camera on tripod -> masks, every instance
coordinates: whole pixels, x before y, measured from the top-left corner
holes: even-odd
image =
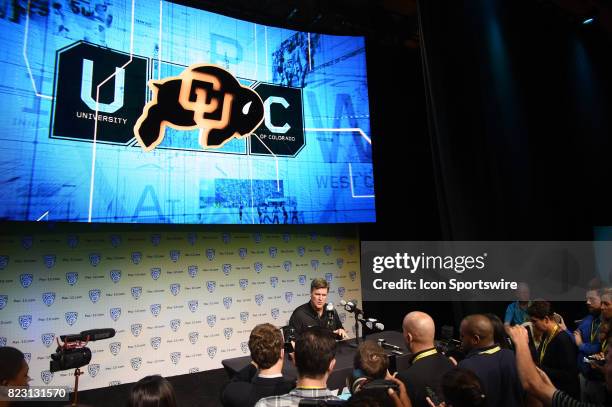
[[[54,372],[72,369],[77,369],[88,364],[91,360],[92,354],[90,349],[86,347],[88,342],[114,337],[116,331],[110,327],[105,329],[96,329],[83,331],[79,334],[62,335],[58,340],[58,346],[55,353],[51,355],[50,367],[50,371]],[[62,342],[60,345],[60,339]]]

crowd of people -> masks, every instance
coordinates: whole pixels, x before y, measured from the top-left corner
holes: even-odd
[[[410,367],[391,373],[389,355],[376,341],[362,341],[355,354],[352,374],[347,379],[348,394],[339,396],[327,388],[328,379],[335,366],[338,334],[328,327],[317,325],[303,328],[289,347],[281,329],[268,323],[257,325],[251,332],[248,344],[252,361],[234,376],[221,391],[221,403],[226,406],[284,407],[306,405],[322,405],[420,407],[503,407],[526,406],[591,407],[612,405],[612,352],[607,352],[612,332],[612,289],[594,289],[587,292],[588,315],[578,322],[576,330],[570,331],[548,301],[520,300],[510,305],[504,322],[493,314],[477,314],[465,316],[460,325],[460,356],[445,354],[435,339],[435,322],[428,314],[418,311],[407,313],[402,324],[403,337],[410,352]],[[146,376],[133,386],[127,405],[131,407],[176,406],[176,398],[170,382],[160,376]],[[1,347],[0,352],[0,386],[26,386],[29,380],[28,366],[22,352],[12,347]],[[297,370],[297,381],[283,376],[283,366],[289,358]],[[314,298],[323,289],[318,282],[311,291]]]

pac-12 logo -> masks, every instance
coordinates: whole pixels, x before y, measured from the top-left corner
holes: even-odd
[[[242,85],[228,72],[221,68],[210,65],[196,64],[186,68],[178,77],[169,77],[162,80],[151,80],[148,85],[153,94],[153,98],[144,108],[143,112],[134,126],[134,134],[141,147],[146,151],[152,151],[163,141],[166,126],[181,130],[200,129],[199,144],[204,148],[210,147],[218,148],[234,138],[246,137],[264,121],[264,105],[259,95],[251,89]]]

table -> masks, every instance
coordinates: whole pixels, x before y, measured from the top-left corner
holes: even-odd
[[[336,364],[334,370],[328,379],[327,385],[330,390],[341,389],[346,386],[346,379],[351,375],[353,368],[353,360],[356,352],[356,348],[351,346],[355,342],[354,338],[349,340],[339,341],[336,353]],[[394,331],[385,331],[378,333],[368,335],[366,339],[375,341],[380,338],[384,338],[387,343],[398,346],[403,355],[396,357],[396,362],[397,370],[404,370],[409,366],[410,358],[410,353],[404,341],[402,333]],[[237,372],[246,366],[251,360],[250,356],[240,357],[222,360],[222,364],[226,372],[230,378]],[[293,363],[288,358],[287,354],[283,368],[283,375],[289,379],[297,379],[297,372]],[[390,351],[386,349],[387,353],[391,355]]]

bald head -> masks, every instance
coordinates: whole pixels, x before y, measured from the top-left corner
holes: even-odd
[[[460,330],[462,339],[462,346],[466,352],[474,348],[480,348],[489,346],[494,343],[494,331],[492,322],[487,316],[479,314],[471,315],[463,319]]]
[[[403,332],[407,342],[411,348],[415,345],[425,348],[429,348],[434,346],[435,326],[433,319],[427,314],[423,312],[416,311],[407,314],[403,321]]]

